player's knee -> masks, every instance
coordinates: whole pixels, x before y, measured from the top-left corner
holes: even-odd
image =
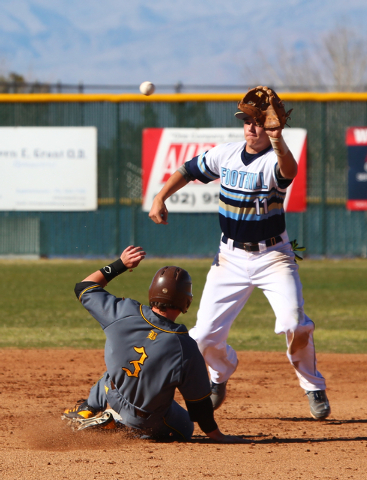
[[[189,335],[196,341],[200,351],[204,357],[208,350],[215,349],[216,351],[221,350],[226,348],[226,342],[223,338],[223,334],[216,332],[212,332],[211,330],[194,327],[189,331]]]
[[[204,335],[205,336],[197,336],[195,339],[198,345],[200,352],[204,355],[205,352],[212,347],[216,348],[217,346],[218,348],[218,344],[215,340],[211,339]]]
[[[307,347],[312,336],[314,329],[314,323],[311,321],[305,323],[297,325],[297,327],[293,330],[288,330],[286,333],[287,337],[288,349],[288,353],[293,356],[297,352]]]
[[[277,316],[275,326],[275,333],[278,334],[290,331],[295,331],[299,325],[306,325],[313,322],[305,315],[302,307],[295,306],[294,308],[283,309],[282,314]]]
[[[311,331],[313,332],[315,328],[315,325],[313,321],[306,315],[304,315],[303,319],[298,323],[301,325],[308,326],[310,330]]]
[[[208,341],[204,338],[197,338],[196,341],[198,345],[199,349],[202,354],[204,354],[204,353],[208,347]]]
[[[203,330],[199,330],[196,326],[191,329],[190,329],[189,333],[190,337],[194,339],[196,341],[200,349],[200,346],[205,346],[205,344],[209,337],[209,332],[204,332]]]

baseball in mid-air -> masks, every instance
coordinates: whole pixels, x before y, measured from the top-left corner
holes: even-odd
[[[146,81],[142,83],[141,84],[139,88],[140,88],[140,92],[143,94],[148,96],[154,93],[155,89],[155,85],[149,81]]]

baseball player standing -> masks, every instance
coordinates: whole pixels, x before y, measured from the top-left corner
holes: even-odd
[[[117,298],[103,289],[107,283],[120,274],[139,265],[146,253],[140,247],[128,246],[117,261],[93,273],[76,285],[75,292],[81,303],[100,324],[106,335],[105,358],[107,371],[91,389],[88,400],[82,401],[73,409],[65,410],[63,418],[87,420],[106,409],[107,404],[121,416],[123,424],[151,438],[189,440],[194,432],[194,420],[210,438],[218,442],[245,442],[245,440],[222,434],[214,419],[210,385],[204,360],[195,341],[190,337],[184,325],[175,323],[176,318],[187,311],[192,301],[192,282],[188,272],[176,266],[165,266],[155,274],[149,289],[150,308],[131,299]],[[177,387],[185,399],[188,412],[174,401],[174,394]]]
[[[244,121],[244,141],[219,145],[187,162],[172,175],[155,198],[149,216],[156,224],[167,224],[168,212],[164,201],[193,179],[206,183],[219,178],[221,183],[219,202],[219,217],[222,233],[220,245],[207,277],[198,312],[196,325],[190,332],[190,336],[196,340],[209,368],[212,392],[211,399],[216,410],[225,400],[227,381],[236,369],[238,362],[236,352],[226,343],[230,327],[256,287],[261,289],[269,301],[275,314],[275,334],[285,333],[288,359],[295,369],[300,385],[308,396],[311,414],[314,419],[325,419],[330,413],[330,407],[325,391],[325,380],[317,369],[313,337],[314,323],[304,312],[302,290],[298,269],[286,230],[283,206],[287,188],[297,174],[297,164],[282,136],[282,130],[289,116],[276,93],[266,87],[258,87],[249,92],[238,104],[239,110],[234,116]]]

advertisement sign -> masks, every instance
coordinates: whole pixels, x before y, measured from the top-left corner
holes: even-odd
[[[347,210],[367,210],[367,127],[351,127],[347,129],[346,136],[346,144],[348,148],[348,163],[349,167],[348,174],[348,191]]]
[[[238,142],[244,140],[243,128],[204,128],[200,129],[188,128],[167,128],[163,129],[153,128],[143,130],[143,153],[142,158],[143,180],[143,211],[149,211],[155,196],[160,190],[169,177],[185,162],[219,144],[231,142]],[[191,182],[182,189],[170,197],[165,203],[170,212],[217,212],[218,208],[220,178],[208,184],[204,184],[198,181]],[[306,210],[306,147],[307,133],[305,129],[294,128],[283,130],[283,137],[298,163],[299,168],[297,177],[288,189],[284,206],[287,212],[300,212]]]
[[[97,209],[97,131],[95,127],[0,127],[0,210],[13,211],[84,211]]]

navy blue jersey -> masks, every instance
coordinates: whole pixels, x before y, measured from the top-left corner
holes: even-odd
[[[281,179],[277,173],[277,157],[271,147],[256,155],[249,161],[245,154],[246,141],[219,145],[185,163],[185,167],[189,176],[202,182],[207,183],[219,178],[221,183],[219,201],[219,216],[221,229],[225,236],[239,242],[259,242],[281,234],[285,231],[285,218],[283,206],[287,187],[292,181]]]

